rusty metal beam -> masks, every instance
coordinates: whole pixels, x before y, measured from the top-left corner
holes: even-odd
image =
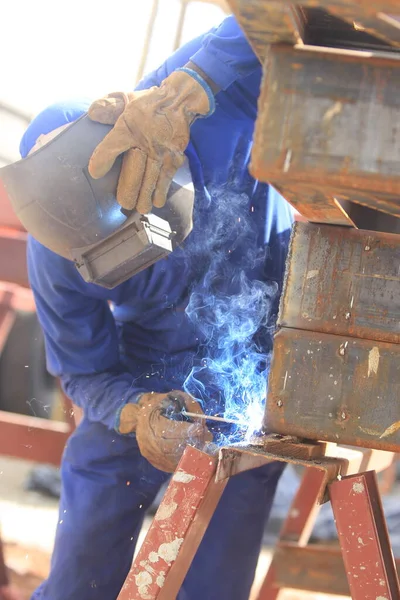
[[[60,463],[65,444],[71,432],[69,425],[65,423],[52,421],[48,420],[0,411],[0,455],[15,457],[36,462],[53,464],[58,466]]]
[[[262,62],[264,60],[270,44],[281,43],[285,43],[293,45],[301,42],[302,34],[302,21],[298,7],[287,2],[273,1],[228,0],[229,5],[246,35],[255,52]]]
[[[400,148],[395,134],[400,104],[396,82],[400,76],[400,61],[392,54],[384,58],[373,53],[338,50],[305,46],[295,48],[282,45],[271,47],[266,60],[252,155],[251,172],[257,179],[272,183],[276,188],[299,194],[301,202],[294,206],[301,211],[301,203],[309,201],[309,210],[319,208],[313,220],[321,221],[321,210],[326,203],[331,211],[333,199],[359,202],[377,210],[400,217],[400,176],[397,166],[400,162]],[[336,213],[340,216],[340,208],[336,205]],[[333,218],[327,213],[325,221]]]
[[[284,182],[274,183],[274,186],[287,201],[308,221],[316,223],[322,223],[352,227],[356,226],[354,221],[351,217],[348,212],[334,195],[311,188],[306,185],[299,185],[293,186]]]
[[[176,597],[217,505],[227,482],[214,482],[217,459],[192,447],[187,447],[175,473],[173,476],[148,532],[117,600],[170,600]]]
[[[277,433],[315,440],[323,440],[364,447],[398,452],[400,445],[400,405],[398,401],[400,393],[400,345],[300,330],[283,328],[275,337],[273,358],[270,373],[264,426]]]
[[[335,482],[330,485],[329,491],[345,567],[351,594],[352,600],[398,600],[400,596],[400,587],[390,543],[377,483],[375,473],[371,471],[366,473],[351,476]]]
[[[400,344],[400,236],[398,235],[303,223],[296,223],[293,229],[287,265],[284,289],[281,301],[279,326],[384,341]]]
[[[341,48],[359,48],[396,50],[400,45],[398,19],[392,16],[400,10],[395,0],[373,3],[368,0],[284,0],[280,2],[273,0],[227,0],[230,6],[262,63],[267,55],[271,44],[285,44],[294,45],[301,42]]]

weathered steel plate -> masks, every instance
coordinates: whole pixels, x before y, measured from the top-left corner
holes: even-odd
[[[275,186],[280,193],[306,220],[316,223],[322,223],[354,227],[355,225],[354,221],[349,215],[336,198],[328,193],[324,193],[320,190],[311,189],[306,186],[301,185],[296,185],[292,187],[280,184],[279,186]],[[350,203],[352,207],[355,204]]]
[[[400,344],[400,235],[372,232],[343,227],[310,224],[298,222],[294,225],[288,257],[285,284],[280,306],[279,326],[385,341]]]
[[[381,3],[381,7],[379,7],[379,2],[371,2],[361,1],[353,2],[346,0],[319,0],[319,4],[333,15],[348,22],[356,30],[371,34],[384,42],[392,45],[396,47],[400,47],[400,28],[398,22],[394,18],[384,14],[384,12],[389,12],[389,14],[400,11],[398,4],[394,1]]]
[[[387,0],[382,2],[367,0],[299,0],[228,0],[229,5],[261,61],[265,60],[270,44],[282,43],[294,44],[301,40],[306,43],[333,47],[379,49],[389,45],[400,46],[398,23],[394,17],[388,16],[400,11],[397,0]]]
[[[270,375],[264,425],[268,430],[286,435],[292,435],[313,440],[323,440],[356,446],[400,452],[400,345],[284,328],[276,335]]]
[[[260,180],[270,182],[278,188],[305,186],[317,193],[362,203],[372,208],[400,216],[400,139],[396,132],[399,125],[400,101],[398,86],[400,79],[400,61],[392,55],[382,58],[367,53],[307,47],[297,49],[283,45],[270,47],[265,65],[264,78],[259,104],[259,112],[256,126],[251,169],[253,175]],[[310,194],[310,203],[314,202]]]

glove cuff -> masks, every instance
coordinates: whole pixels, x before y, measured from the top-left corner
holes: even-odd
[[[206,118],[212,115],[215,110],[215,98],[210,86],[208,84],[197,72],[189,68],[186,67],[182,67],[175,70],[175,72],[181,72],[185,73],[194,79],[203,89],[207,96],[209,104],[209,111],[205,114],[199,114],[198,117]]]
[[[114,427],[115,430],[118,434],[131,437],[135,436],[135,428],[136,430],[135,418],[137,410],[137,405],[142,397],[146,392],[142,391],[135,394],[117,410],[115,418]],[[130,431],[124,431],[129,428]],[[130,428],[129,426],[130,425],[134,428]]]

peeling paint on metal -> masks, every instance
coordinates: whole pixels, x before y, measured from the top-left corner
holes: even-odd
[[[363,493],[365,490],[363,483],[357,482],[355,482],[352,487],[353,492],[357,494]]]
[[[173,501],[171,501],[171,502],[167,504],[163,502],[164,503],[161,503],[159,508],[155,516],[155,520],[159,521],[168,519],[172,516],[178,507],[177,503]]]
[[[342,112],[343,106],[342,102],[338,101],[336,101],[325,113],[323,116],[323,122],[324,124],[328,123],[336,116]]]
[[[293,150],[289,149],[286,154],[284,163],[283,168],[283,172],[285,173],[289,170],[291,162],[292,156],[292,151]]]
[[[183,471],[177,471],[173,476],[173,481],[180,483],[188,483],[194,480],[195,476],[190,474]]]
[[[379,596],[375,598],[377,599],[375,600],[388,600],[388,599],[387,597]]]
[[[157,553],[153,551],[154,552],[150,552],[149,557],[148,556],[150,562],[153,563],[154,563],[158,562],[159,558],[159,557]]]
[[[400,421],[397,421],[390,426],[380,435],[380,439],[384,438],[391,435],[396,432],[400,429]]]
[[[136,575],[135,576],[135,581],[140,597],[144,600],[152,599],[151,598],[148,592],[149,592],[149,586],[152,584],[153,580],[152,576],[146,571],[143,571]]]
[[[161,571],[156,580],[156,584],[161,588],[164,586],[165,582],[165,572]]]
[[[311,279],[319,275],[319,269],[314,269],[309,271],[308,272],[306,278],[309,279]]]
[[[370,378],[371,374],[377,375],[379,366],[380,357],[379,348],[376,346],[371,349],[369,353],[368,364],[368,378],[369,376]]]
[[[359,426],[358,429],[364,433],[365,433],[368,435],[375,436],[379,436],[379,432],[370,428]]]
[[[158,550],[158,554],[160,558],[161,558],[169,565],[176,560],[179,550],[184,540],[183,538],[175,538],[172,542],[166,543],[161,544]]]

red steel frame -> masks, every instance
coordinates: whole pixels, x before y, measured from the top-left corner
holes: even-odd
[[[353,600],[400,600],[400,588],[377,483],[375,472],[370,471],[357,475],[353,475],[332,483],[329,487],[330,496],[349,585]]]
[[[119,596],[117,600],[171,600],[176,597],[217,505],[229,477],[222,481],[216,479],[218,460],[193,448],[188,447],[185,452],[173,477]],[[400,600],[400,591],[375,475],[373,471],[339,478],[328,486],[337,525],[341,547],[353,600]],[[303,479],[282,529],[278,546],[305,547],[308,543],[319,508],[317,499],[322,497],[326,491],[326,473],[310,465],[305,471]],[[259,592],[258,600],[277,600],[285,586],[276,576],[278,553],[274,558]],[[387,452],[380,456],[369,455],[370,464],[379,468],[379,460],[386,469],[388,462]],[[364,469],[364,461],[360,461],[359,467]],[[219,460],[224,460],[221,452]]]
[[[308,468],[305,471],[301,484],[293,501],[287,517],[284,523],[280,534],[278,544],[285,541],[295,543],[299,546],[305,546],[308,542],[320,508],[316,501],[321,492],[321,488],[325,485],[325,480],[324,473],[316,469]],[[277,600],[280,593],[281,589],[276,583],[276,577],[274,560],[274,556],[264,581],[258,593],[258,600]]]
[[[215,481],[217,459],[188,446],[181,460],[155,516],[152,524],[117,600],[140,600],[156,598],[160,600],[171,600],[176,597],[228,480],[220,482]]]

